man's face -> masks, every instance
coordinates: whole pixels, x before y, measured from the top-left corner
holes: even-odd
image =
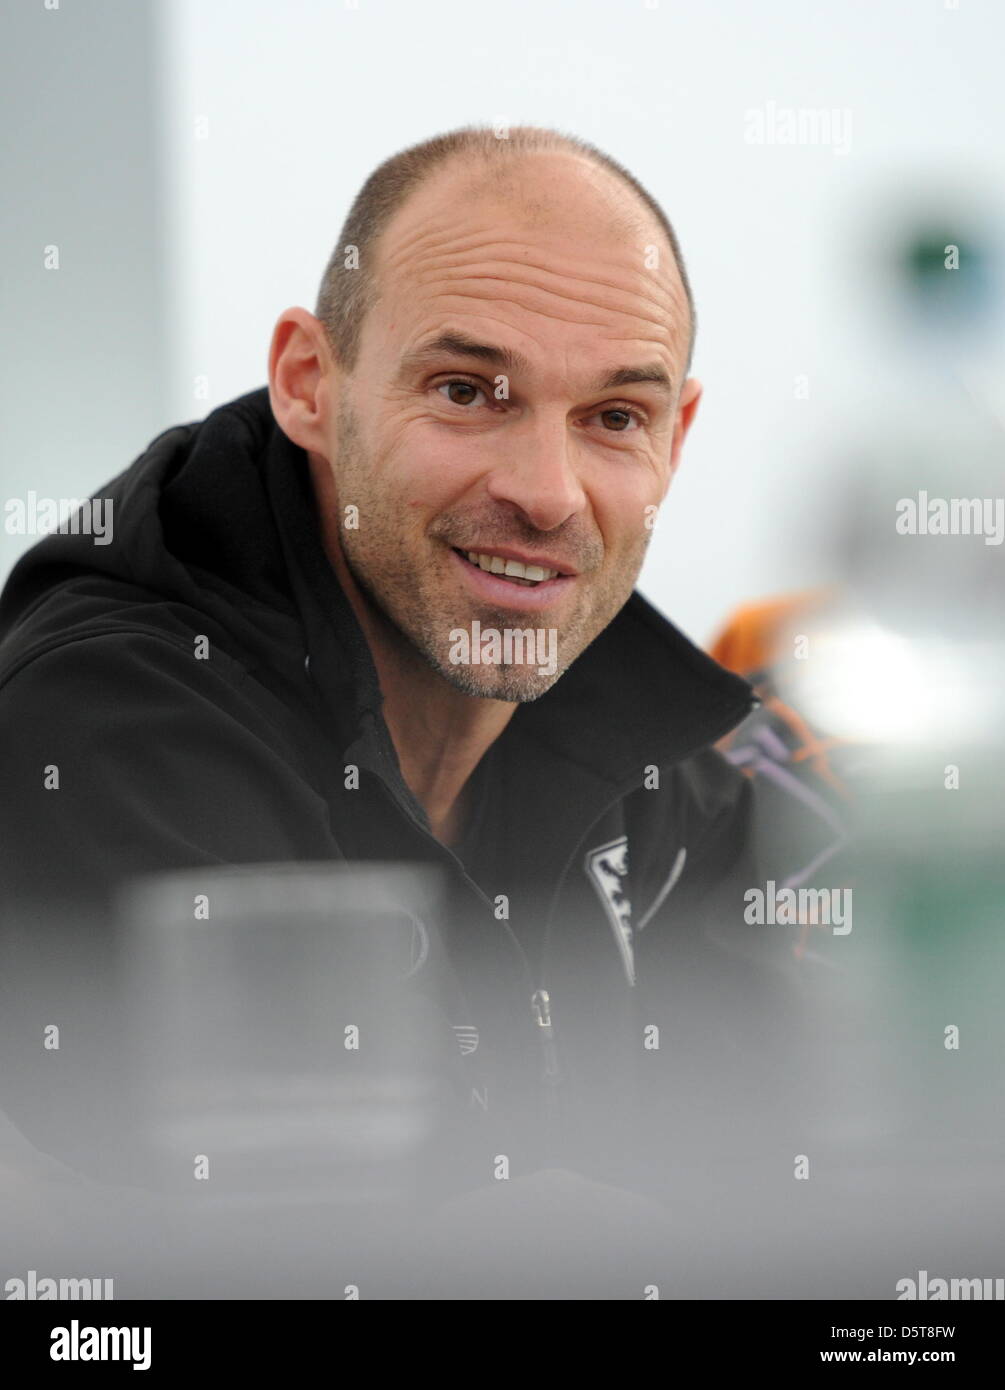
[[[367,316],[356,369],[338,378],[339,410],[327,430],[340,512],[358,507],[358,525],[339,528],[346,563],[368,599],[446,680],[469,695],[524,702],[542,695],[620,610],[636,583],[651,533],[652,519],[667,490],[689,331],[686,298],[664,238],[607,176],[569,155],[540,155],[522,161],[508,190],[470,169],[448,170],[430,180],[393,220],[378,248],[380,300]],[[506,629],[535,632],[534,648],[504,645]],[[614,382],[627,369],[666,379]],[[555,651],[558,666],[541,674],[542,654]],[[501,634],[494,655],[484,644],[487,629]],[[534,569],[506,577],[507,560]]]

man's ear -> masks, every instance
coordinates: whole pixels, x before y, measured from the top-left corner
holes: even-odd
[[[675,474],[680,461],[680,456],[684,441],[694,419],[703,391],[702,383],[696,378],[687,378],[683,385],[677,407],[671,453],[671,479]]]
[[[281,314],[274,329],[269,354],[269,389],[272,411],[279,426],[292,441],[308,451],[328,457],[328,424],[333,408],[332,387],[335,376],[332,357],[323,324],[305,308],[293,307]]]

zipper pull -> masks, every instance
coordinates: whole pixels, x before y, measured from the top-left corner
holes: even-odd
[[[551,1012],[549,991],[539,988],[532,995],[531,1003],[536,1023],[539,1027],[545,1057],[544,1078],[549,1084],[555,1084],[561,1079],[554,1039],[554,1033]]]
[[[552,1036],[552,1022],[550,1012],[550,996],[547,990],[537,990],[533,993],[531,1002],[536,1021],[540,1027],[548,1030],[546,1036]]]

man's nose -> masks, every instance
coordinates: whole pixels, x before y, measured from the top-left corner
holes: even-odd
[[[568,422],[563,419],[529,421],[508,434],[503,446],[504,454],[492,467],[487,482],[488,494],[496,501],[508,502],[517,507],[538,531],[554,530],[585,507],[586,497],[574,467],[575,443],[570,437]]]

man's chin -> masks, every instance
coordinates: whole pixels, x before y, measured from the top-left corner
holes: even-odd
[[[562,669],[542,675],[534,667],[518,666],[484,666],[480,668],[468,665],[463,666],[436,661],[435,666],[440,674],[452,687],[473,698],[489,699],[510,703],[527,703],[535,701],[549,691],[563,674]]]

